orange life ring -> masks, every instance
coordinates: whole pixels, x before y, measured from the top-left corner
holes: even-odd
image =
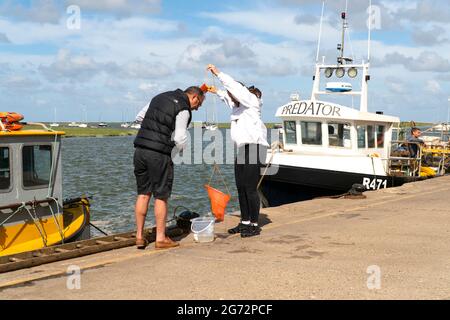
[[[25,118],[20,113],[14,112],[0,112],[0,119],[1,119],[3,123],[12,123],[21,121]]]
[[[7,124],[5,125],[5,129],[11,131],[18,131],[22,129],[23,127],[23,125],[19,123],[15,123],[11,124]]]
[[[0,112],[0,117],[1,127],[0,129],[4,130],[15,131],[21,130],[23,128],[23,124],[18,123],[24,119],[24,116],[18,113],[14,112]]]

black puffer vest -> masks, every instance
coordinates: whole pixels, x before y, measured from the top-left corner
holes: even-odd
[[[137,136],[134,142],[135,147],[138,147],[153,150],[164,154],[171,155],[172,151],[176,144],[172,140],[172,135],[175,130],[176,118],[181,111],[188,110],[190,115],[189,125],[192,119],[192,114],[188,97],[182,90],[178,89],[179,90],[163,93],[153,98],[147,112]]]

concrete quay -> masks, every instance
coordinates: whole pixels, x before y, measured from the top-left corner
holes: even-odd
[[[0,275],[0,299],[136,299],[193,300],[224,299],[228,300],[305,299],[450,299],[450,177],[442,177],[395,188],[366,193],[367,199],[320,199],[262,210],[263,231],[261,236],[247,239],[226,234],[226,230],[239,222],[237,217],[227,216],[225,222],[216,225],[216,242],[206,244],[194,243],[192,234],[181,240],[181,248],[156,252],[152,245],[146,251],[139,251],[132,247],[13,272]],[[69,266],[81,267],[80,289],[68,289],[74,287],[67,273]]]

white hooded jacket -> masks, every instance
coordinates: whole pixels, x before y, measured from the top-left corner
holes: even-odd
[[[230,92],[240,104],[236,105],[226,91],[218,90],[217,93],[220,99],[224,101],[232,110],[231,121],[231,136],[238,148],[246,144],[258,144],[269,147],[267,140],[267,129],[261,118],[262,100],[258,98],[253,94],[244,86],[225,73],[222,72],[218,74],[218,78],[222,83],[226,90]]]

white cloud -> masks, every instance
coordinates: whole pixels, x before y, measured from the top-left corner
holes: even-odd
[[[2,33],[0,33],[0,43],[10,43],[10,41],[6,34]]]
[[[161,0],[94,0],[96,1],[88,0],[68,0],[65,5],[76,5],[80,6],[82,12],[84,11],[95,12],[103,14],[111,13],[118,16],[128,16],[133,14],[137,14],[141,15],[157,13],[161,11]]]
[[[410,71],[415,72],[450,72],[450,61],[437,53],[432,51],[422,51],[417,58],[406,56],[402,54],[396,52],[387,54],[384,59],[384,64],[388,65],[393,64],[398,64],[402,65]]]
[[[85,55],[73,55],[68,49],[61,49],[58,53],[54,62],[48,66],[42,65],[38,68],[46,78],[51,81],[64,80],[68,80],[72,82],[93,80],[95,77],[105,73],[121,79],[134,79],[161,78],[172,74],[170,68],[163,63],[143,61],[139,59],[131,60],[120,66],[114,62],[98,62],[89,56]]]
[[[273,77],[279,77],[291,75],[295,74],[299,72],[299,68],[295,66],[291,60],[287,58],[278,58],[273,61],[266,64],[261,64],[258,69],[257,72],[259,75]]]
[[[9,76],[6,80],[2,81],[2,85],[6,87],[11,90],[37,90],[40,86],[40,81],[24,76],[18,75]]]
[[[214,19],[228,25],[232,25],[263,33],[270,35],[278,36],[294,40],[312,42],[317,41],[319,30],[319,24],[317,23],[299,25],[295,20],[298,15],[295,11],[277,8],[262,8],[254,10],[246,11],[208,12],[203,12],[200,16]],[[323,29],[324,41],[333,39],[333,43],[340,36],[337,28],[331,26],[325,22]]]
[[[74,101],[82,100],[86,105],[105,105],[112,114],[125,107],[140,107],[156,93],[204,82],[206,63],[215,63],[224,71],[245,83],[257,85],[264,93],[265,106],[264,118],[271,121],[276,107],[288,101],[290,92],[300,91],[303,97],[309,96],[315,58],[321,0],[271,0],[252,6],[252,10],[244,9],[238,4],[226,5],[235,9],[223,12],[214,9],[188,19],[178,16],[167,19],[168,14],[147,16],[158,11],[161,1],[136,2],[127,0],[75,1],[82,7],[82,30],[68,30],[65,25],[64,1],[47,1],[50,9],[52,3],[58,6],[45,18],[44,12],[32,12],[40,1],[34,1],[28,8],[11,1],[0,3],[0,11],[7,4],[16,9],[6,18],[0,18],[0,42],[10,41],[0,53],[0,60],[9,62],[0,66],[0,83],[5,87],[2,103],[9,103],[17,99],[17,105],[25,105],[23,95],[15,93],[31,86],[36,99],[46,100],[49,107],[66,103],[67,115],[79,106],[66,101],[69,96]],[[414,16],[410,9],[416,9],[417,1],[380,1],[386,9],[383,18],[383,29],[374,33],[371,90],[371,107],[382,106],[396,115],[407,117],[411,114],[410,105],[425,109],[449,90],[450,72],[450,43],[443,39],[450,39],[450,25],[439,17],[434,22],[424,21],[420,24],[412,24]],[[336,44],[340,39],[339,14],[343,1],[328,1],[321,55],[325,54],[328,62],[336,62]],[[350,1],[350,26],[364,28],[366,2]],[[367,44],[364,31],[352,34],[356,62],[366,58]],[[388,38],[384,38],[393,17],[398,18],[397,27]],[[420,115],[420,110],[414,109],[415,114]],[[408,94],[413,89],[416,95]]]
[[[58,53],[54,62],[48,66],[41,65],[39,69],[46,78],[51,81],[65,80],[74,81],[84,81],[92,79],[102,71],[102,64],[98,63],[88,56],[84,55],[77,55],[79,56],[72,55],[70,51],[62,48]]]
[[[420,46],[432,46],[440,44],[449,41],[445,36],[445,32],[446,30],[442,27],[437,26],[433,26],[428,30],[424,30],[420,28],[415,28],[412,33],[412,38],[415,43]]]
[[[21,20],[26,20],[27,22],[48,23],[58,23],[62,16],[63,12],[57,3],[53,0],[31,0],[30,5],[26,6],[15,1],[9,0],[5,0],[0,6],[0,16],[4,16],[10,18],[15,18]]]
[[[139,85],[139,89],[143,91],[152,91],[156,89],[157,87],[158,89],[158,85],[153,83],[142,83]]]
[[[156,78],[160,78],[168,76],[172,74],[172,70],[168,66],[163,63],[159,62],[147,62],[139,59],[135,59],[126,63],[123,65],[110,68],[109,72],[119,77],[126,78],[139,79]]]
[[[442,90],[442,89],[439,83],[435,80],[427,80],[425,88],[426,91],[432,94],[436,94],[441,92]]]
[[[412,22],[429,22],[431,21],[447,23],[450,21],[450,3],[446,0],[428,0],[426,1],[415,1],[415,7],[403,7],[398,9],[398,17],[401,18],[406,19]]]
[[[390,92],[396,94],[405,94],[407,91],[407,86],[403,80],[397,77],[389,76],[388,75],[385,79],[385,83]]]
[[[223,67],[227,67],[231,66],[235,68],[251,68],[257,65],[255,52],[250,47],[247,43],[244,43],[235,38],[228,38],[212,45],[204,44],[191,44],[182,54],[177,65],[180,70],[189,72],[194,70],[198,71],[206,68],[206,65],[210,63]]]

